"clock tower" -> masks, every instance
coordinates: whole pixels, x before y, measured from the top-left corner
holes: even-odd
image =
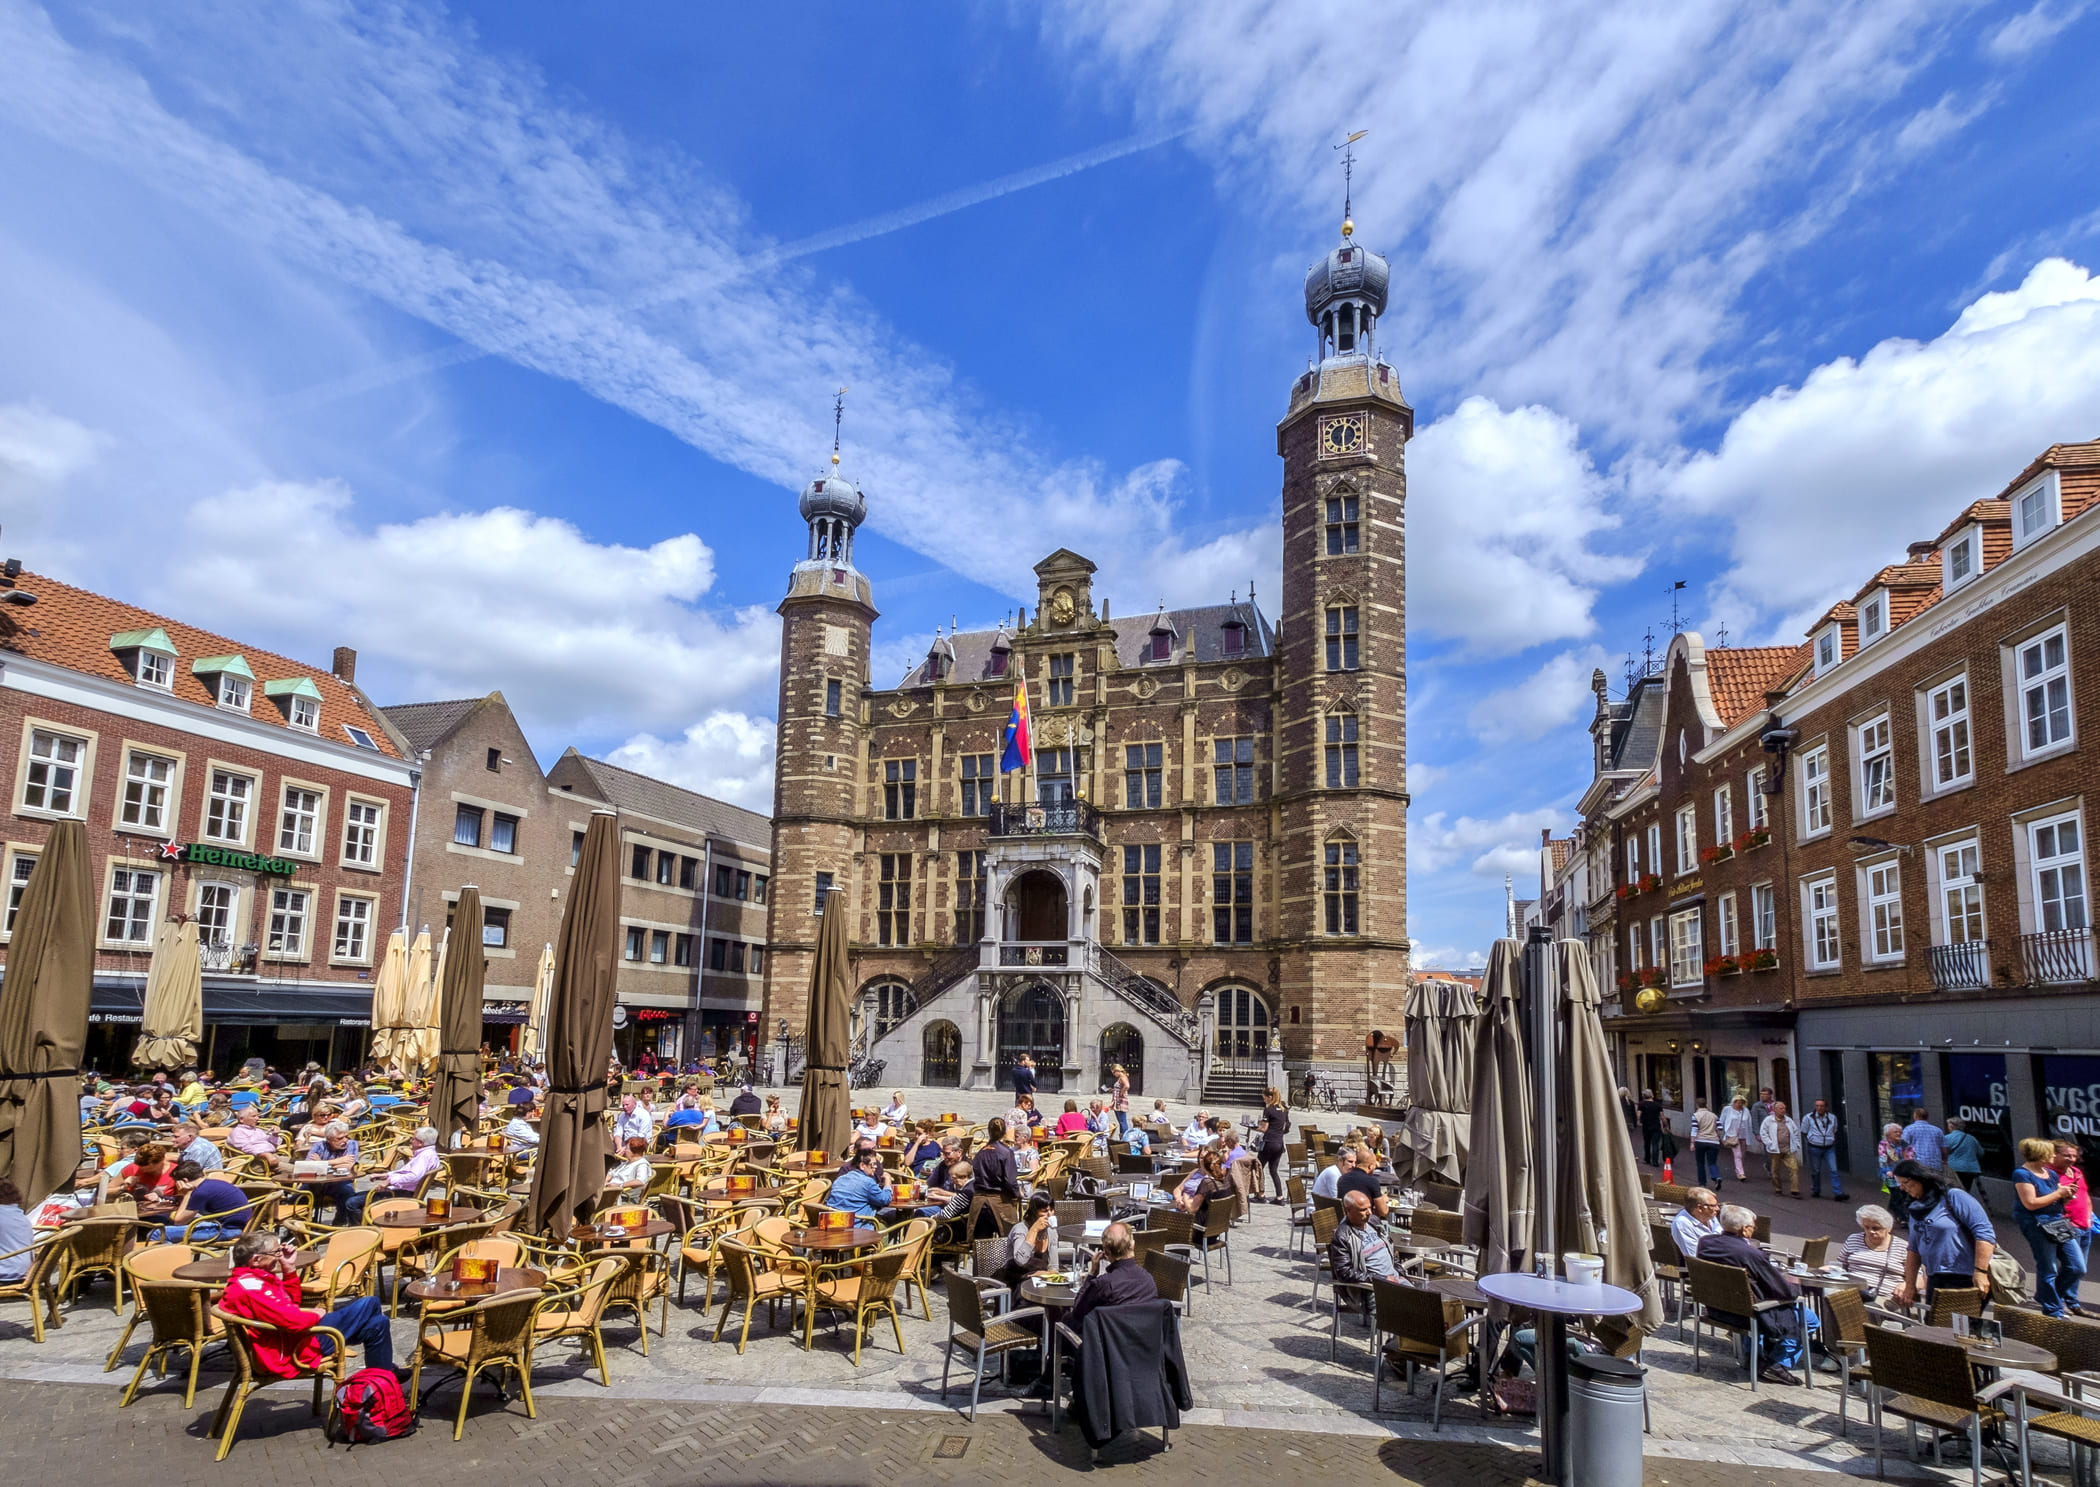
[[[1366,1034],[1399,1031],[1407,972],[1405,678],[1405,446],[1414,422],[1396,373],[1377,353],[1374,330],[1388,303],[1388,260],[1353,241],[1353,222],[1343,221],[1340,242],[1309,268],[1305,285],[1305,312],[1317,335],[1313,365],[1294,382],[1276,440],[1283,463],[1283,601],[1279,632],[1278,781],[1280,1000],[1307,1009],[1301,1025],[1282,1028],[1288,1058],[1359,1061]]]

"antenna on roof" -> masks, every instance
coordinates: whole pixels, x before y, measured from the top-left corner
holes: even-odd
[[[1352,133],[1340,144],[1332,147],[1344,153],[1345,185],[1345,212],[1342,232],[1345,239],[1353,233],[1352,207],[1353,195],[1353,145],[1368,134],[1369,130],[1359,130]]]
[[[1677,594],[1686,588],[1686,581],[1678,580],[1672,584],[1670,592],[1672,605],[1671,626],[1671,632],[1673,636],[1682,633],[1682,626],[1680,618]]]
[[[848,388],[841,385],[835,399],[835,418],[834,447],[831,458],[831,464],[836,468],[840,462],[840,437],[842,426],[843,398]]]
[[[1232,590],[1229,602],[1233,605],[1237,605],[1237,591],[1236,587]]]

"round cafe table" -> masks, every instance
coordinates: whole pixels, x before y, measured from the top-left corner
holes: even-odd
[[[383,1217],[374,1217],[369,1222],[376,1228],[413,1228],[426,1231],[474,1221],[482,1217],[485,1211],[478,1207],[453,1206],[444,1216],[433,1216],[426,1205],[390,1212]]]
[[[613,1227],[598,1223],[577,1224],[571,1231],[571,1239],[583,1243],[608,1244],[627,1244],[635,1241],[650,1240],[674,1232],[675,1226],[669,1222],[653,1216],[640,1225]]]
[[[791,1248],[821,1253],[846,1253],[874,1246],[879,1242],[880,1234],[876,1228],[856,1225],[847,1229],[808,1227],[790,1229],[783,1237],[783,1243]]]
[[[1481,1289],[1475,1278],[1467,1276],[1448,1276],[1427,1280],[1427,1288],[1441,1295],[1457,1300],[1469,1308],[1487,1308],[1490,1299]]]
[[[2055,1354],[2034,1344],[2011,1339],[1991,1343],[1977,1336],[1960,1337],[1951,1327],[1914,1326],[1904,1329],[1908,1336],[1961,1347],[1971,1363],[1980,1367],[2021,1369],[2038,1373],[2054,1373],[2059,1361]]]
[[[1044,1276],[1054,1272],[1039,1272],[1025,1278],[1016,1290],[1020,1302],[1043,1307],[1049,1314],[1044,1330],[1047,1335],[1049,1379],[1051,1383],[1048,1406],[1052,1429],[1056,1428],[1058,1370],[1061,1366],[1061,1340],[1057,1328],[1062,1313],[1075,1304],[1082,1279],[1077,1273],[1065,1272],[1067,1278],[1059,1282],[1048,1281]]]
[[[493,1281],[473,1282],[456,1281],[448,1277],[430,1277],[410,1283],[405,1289],[407,1295],[419,1301],[430,1302],[471,1302],[520,1291],[539,1291],[546,1283],[546,1273],[537,1269],[518,1267],[500,1267]]]
[[[1642,1310],[1642,1299],[1635,1293],[1609,1284],[1577,1285],[1561,1279],[1524,1273],[1498,1273],[1477,1277],[1478,1288],[1486,1297],[1533,1310],[1546,1320],[1546,1337],[1538,1338],[1535,1353],[1541,1377],[1538,1404],[1541,1438],[1542,1478],[1555,1483],[1567,1481],[1566,1444],[1567,1395],[1566,1390],[1567,1317],[1625,1316]]]
[[[701,1186],[696,1195],[706,1200],[731,1201],[740,1201],[778,1198],[784,1195],[788,1189],[775,1186],[757,1186],[744,1190],[731,1192],[720,1180]]]
[[[230,1255],[193,1261],[170,1272],[173,1279],[192,1283],[222,1285],[230,1280],[233,1267]],[[287,1258],[292,1268],[301,1271],[309,1269],[320,1261],[324,1253],[323,1247],[289,1251]]]

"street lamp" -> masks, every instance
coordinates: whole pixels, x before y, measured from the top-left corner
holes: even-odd
[[[783,1017],[778,1020],[778,1038],[781,1052],[778,1076],[776,1083],[784,1087],[788,1080],[789,1058],[789,1022]]]

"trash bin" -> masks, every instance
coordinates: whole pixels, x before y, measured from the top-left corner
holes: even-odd
[[[1567,1487],[1640,1487],[1642,1476],[1644,1369],[1633,1361],[1587,1352],[1568,1361]]]

